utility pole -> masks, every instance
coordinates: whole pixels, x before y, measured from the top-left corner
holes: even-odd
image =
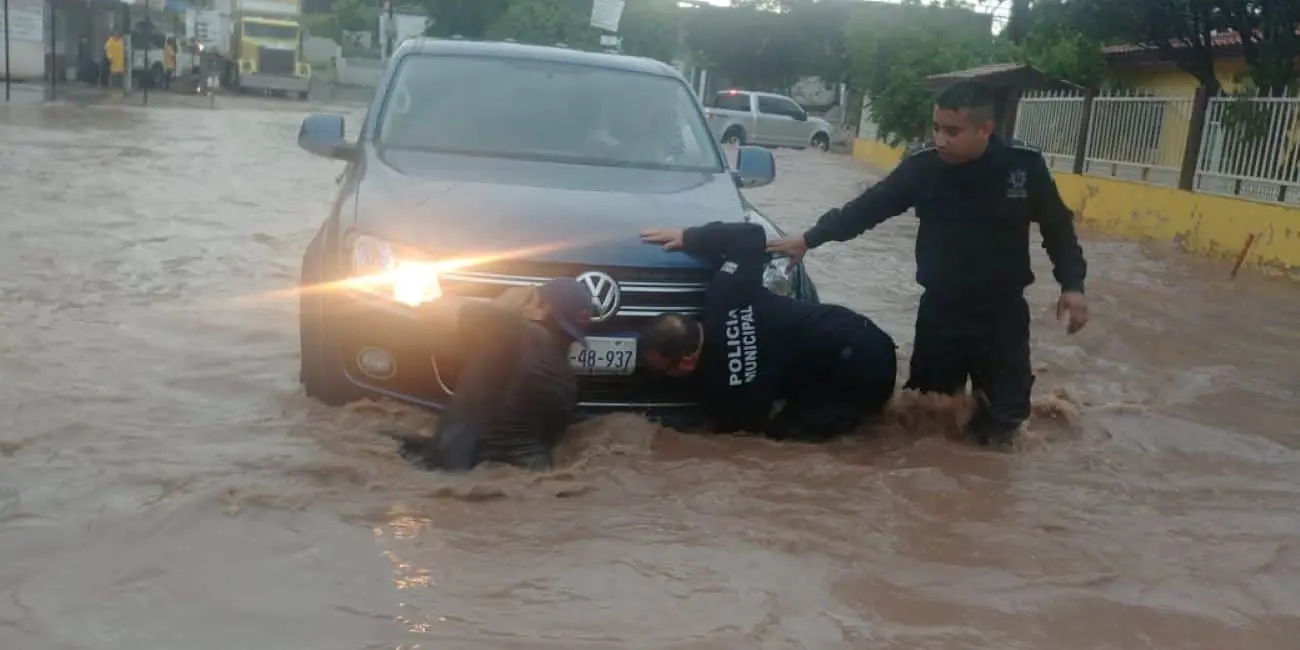
[[[3,0],[4,43],[5,65],[5,101],[9,103],[11,96],[11,86],[10,47],[10,27],[9,0]]]
[[[384,36],[386,40],[386,45],[385,50],[387,59],[392,57],[396,28],[394,20],[394,15],[393,0],[386,0],[386,9],[387,17],[386,26],[384,30]]]
[[[1011,0],[1011,6],[1010,15],[1008,20],[1009,36],[1012,43],[1016,45],[1022,45],[1026,36],[1026,23],[1029,19],[1030,7],[1030,0]]]
[[[50,75],[49,98],[51,101],[55,99],[55,94],[57,83],[58,70],[56,48],[56,25],[57,21],[56,10],[53,0],[50,0],[49,4],[50,24],[49,28],[50,46]],[[6,63],[9,57],[6,53]],[[65,70],[66,68],[66,57],[65,59]]]

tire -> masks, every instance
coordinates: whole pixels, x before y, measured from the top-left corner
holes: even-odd
[[[816,149],[822,152],[828,152],[831,144],[829,136],[824,133],[816,133],[811,140],[811,146]]]
[[[299,380],[307,396],[330,406],[340,406],[360,399],[363,394],[345,377],[342,353],[342,342],[337,331],[332,327],[326,301],[322,293],[311,291],[310,287],[322,283],[324,276],[320,268],[318,247],[310,246],[303,262],[299,298],[300,344],[300,371]]]
[[[733,144],[741,146],[745,145],[746,137],[744,130],[739,127],[731,127],[726,131],[721,139],[721,143],[725,145]]]

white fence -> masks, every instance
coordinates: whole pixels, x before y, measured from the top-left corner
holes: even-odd
[[[1300,98],[1217,98],[1211,100],[1195,176],[1194,191],[1300,206]],[[1138,91],[1096,97],[1086,141],[1084,173],[1176,188],[1187,144],[1193,99],[1189,96],[1158,96]],[[1015,137],[1041,148],[1053,168],[1064,172],[1072,169],[1083,112],[1082,96],[1045,93],[1025,95],[1018,109]]]

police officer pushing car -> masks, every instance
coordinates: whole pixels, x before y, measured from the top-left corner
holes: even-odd
[[[919,222],[916,249],[917,281],[923,288],[915,326],[915,341],[906,388],[928,393],[960,394],[970,378],[979,406],[969,426],[969,434],[981,444],[1002,445],[1011,442],[1029,414],[1033,379],[1029,347],[1029,313],[1023,290],[1034,281],[1029,254],[1030,222],[1037,222],[1061,292],[1057,307],[1057,319],[1068,321],[1067,333],[1074,334],[1086,325],[1089,315],[1084,293],[1086,263],[1076,235],[1071,211],[1064,205],[1042,154],[1023,144],[1005,141],[994,134],[994,101],[990,90],[975,82],[959,82],[941,92],[933,109],[934,143],[904,158],[888,176],[842,207],[829,210],[803,235],[769,241],[768,250],[799,260],[809,250],[829,241],[846,241],[907,210],[914,209]]]
[[[816,442],[848,433],[867,417],[878,414],[892,397],[897,373],[896,348],[892,339],[865,317],[843,306],[807,303],[771,292],[763,285],[763,272],[769,261],[766,232],[758,224],[715,222],[692,228],[645,230],[642,240],[698,257],[712,264],[717,271],[707,290],[702,318],[670,313],[651,318],[638,337],[646,366],[673,376],[693,376],[712,429],[722,433],[745,431],[777,439]]]

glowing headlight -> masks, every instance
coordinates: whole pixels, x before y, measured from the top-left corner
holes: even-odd
[[[439,279],[439,266],[434,262],[420,259],[417,255],[401,251],[388,242],[373,237],[361,235],[352,239],[352,280],[348,283],[357,288],[393,299],[397,302],[413,307],[436,300],[442,295]]]
[[[791,264],[789,258],[783,257],[774,257],[768,263],[764,270],[763,277],[763,284],[770,291],[779,295],[794,297],[794,274],[795,266]]]

